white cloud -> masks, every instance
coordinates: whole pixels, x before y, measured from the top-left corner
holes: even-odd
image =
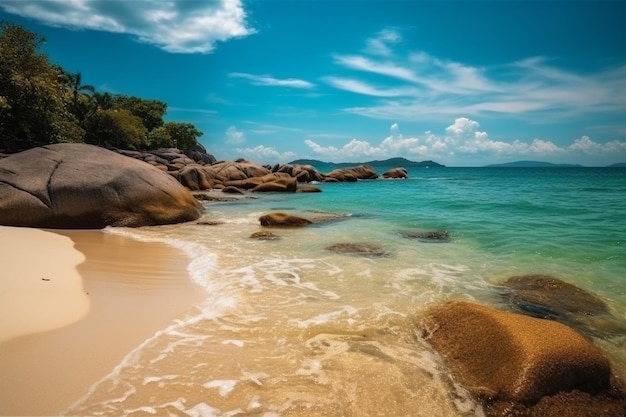
[[[410,121],[425,120],[436,120],[443,121],[460,114],[476,117],[490,117],[506,115],[533,121],[541,120],[565,120],[591,114],[616,115],[626,114],[626,64],[589,73],[580,73],[555,66],[554,62],[544,57],[531,57],[523,60],[483,67],[438,58],[423,51],[411,51],[403,56],[395,53],[395,41],[385,41],[380,33],[367,41],[370,47],[373,41],[374,47],[366,49],[367,54],[334,54],[334,63],[347,71],[341,78],[328,76],[322,79],[333,88],[371,97],[358,106],[342,108],[344,112],[377,119]],[[376,86],[369,81],[370,74],[376,75]]]
[[[154,45],[169,52],[180,53],[209,53],[213,51],[216,43],[247,36],[255,32],[246,22],[246,13],[240,0],[191,1],[182,0],[20,0],[16,1],[3,2],[0,7],[6,12],[37,20],[45,24],[78,29],[89,29],[134,35],[140,41]]]
[[[271,147],[260,145],[253,148],[238,148],[237,151],[239,155],[247,159],[260,163],[284,163],[296,159],[296,154],[290,151],[282,152],[277,151],[274,147]]]
[[[325,77],[324,80],[329,84],[335,88],[359,94],[380,97],[409,97],[416,94],[416,89],[411,87],[391,88],[379,88],[358,80],[335,77]]]
[[[232,145],[237,144],[241,144],[245,142],[245,138],[244,133],[240,131],[234,126],[230,126],[226,131],[225,133],[226,137],[225,138],[225,142]]]
[[[299,79],[290,78],[284,79],[280,79],[267,75],[257,75],[245,73],[230,73],[229,76],[233,78],[241,78],[250,81],[253,85],[262,86],[272,86],[305,89],[310,89],[315,87],[315,85],[307,81]]]
[[[366,41],[366,47],[365,51],[371,54],[376,55],[387,56],[393,53],[389,45],[395,44],[401,41],[402,37],[398,31],[391,29],[384,29],[378,33],[375,37],[371,38]]]
[[[530,158],[549,161],[557,159],[564,162],[574,162],[579,160],[582,154],[595,156],[600,161],[607,156],[618,153],[626,160],[626,142],[614,141],[599,143],[586,136],[576,139],[570,145],[560,146],[549,140],[536,138],[530,141],[518,140],[508,142],[491,138],[487,132],[479,130],[480,125],[477,121],[461,116],[445,129],[445,134],[439,135],[428,130],[424,134],[406,137],[401,134],[399,124],[393,123],[390,128],[390,135],[383,139],[378,144],[354,138],[341,146],[335,144],[322,145],[310,139],[304,142],[314,154],[330,161],[363,161],[371,159],[384,159],[392,157],[401,156],[416,160],[433,159],[443,163],[452,164],[471,161],[485,161],[482,163],[491,163],[495,161],[523,159]]]

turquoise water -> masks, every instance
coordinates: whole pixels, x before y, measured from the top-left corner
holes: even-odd
[[[589,168],[422,168],[412,170],[408,180],[380,180],[319,184],[322,194],[264,194],[229,203],[205,203],[204,220],[215,225],[188,224],[108,231],[144,240],[165,242],[182,249],[190,256],[189,276],[206,291],[206,302],[191,307],[190,313],[139,346],[116,369],[70,409],[71,413],[99,415],[152,414],[206,416],[258,415],[263,416],[372,416],[376,415],[441,416],[482,415],[482,411],[454,381],[435,352],[418,335],[420,316],[427,307],[452,299],[466,299],[506,309],[498,285],[512,275],[549,274],[589,291],[605,301],[616,322],[626,323],[626,169]],[[334,215],[339,220],[300,229],[273,229],[279,240],[259,241],[248,237],[261,229],[258,218],[269,211],[284,211],[311,217]],[[592,338],[608,354],[618,375],[626,375],[625,335],[619,326]],[[366,243],[379,245],[385,256],[367,257],[334,253],[326,248],[334,243]],[[404,237],[405,231],[447,230],[451,238],[437,243]]]

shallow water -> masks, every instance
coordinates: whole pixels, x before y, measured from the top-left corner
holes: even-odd
[[[553,275],[596,294],[607,304],[615,320],[626,323],[626,253],[623,242],[626,237],[626,169],[536,169],[444,168],[412,170],[410,180],[380,180],[321,185],[322,194],[266,194],[232,203],[207,203],[204,219],[217,225],[186,224],[135,229],[111,229],[107,231],[144,240],[165,242],[182,249],[190,256],[189,275],[206,290],[206,301],[134,350],[119,366],[66,412],[70,414],[108,415],[183,414],[194,416],[451,416],[482,415],[482,410],[455,384],[438,357],[419,336],[420,314],[431,305],[462,297],[505,309],[498,284],[510,276],[537,273]],[[301,229],[271,229],[281,239],[262,242],[248,237],[261,229],[257,217],[270,211],[288,211],[315,218],[330,213],[339,220]],[[618,375],[626,375],[625,333],[609,326],[595,342],[608,354]],[[386,254],[367,257],[330,252],[326,247],[340,242],[378,244]],[[437,243],[404,237],[403,230],[449,230],[449,240]]]

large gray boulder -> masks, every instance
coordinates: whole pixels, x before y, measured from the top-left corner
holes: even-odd
[[[194,220],[200,217],[201,205],[186,188],[169,175],[148,164],[99,147],[83,144],[54,144],[25,151],[0,160],[0,225],[57,228],[101,228],[109,225],[133,227],[174,223]]]

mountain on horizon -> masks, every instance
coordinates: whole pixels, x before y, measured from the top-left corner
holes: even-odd
[[[517,161],[508,163],[496,164],[490,164],[485,167],[512,167],[529,168],[533,168],[538,167],[536,168],[559,167],[583,167],[579,164],[556,164],[547,162],[537,161],[529,161]]]
[[[411,167],[444,167],[446,166],[430,160],[418,162],[409,160],[401,157],[397,157],[384,160],[376,160],[365,162],[345,162],[339,163],[327,162],[311,159],[300,159],[292,161],[290,164],[294,164],[311,165],[316,167],[320,166],[329,167],[334,168],[332,169],[349,167],[359,165],[368,165],[373,168],[380,167],[402,167],[406,168]]]

